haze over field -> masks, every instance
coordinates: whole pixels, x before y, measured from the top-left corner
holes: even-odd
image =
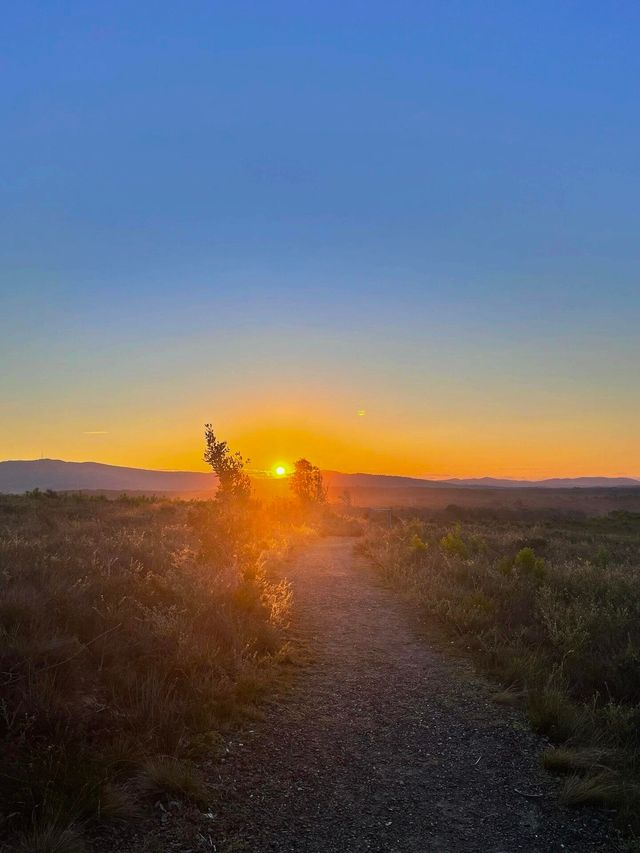
[[[216,476],[211,473],[149,470],[108,465],[92,462],[79,463],[48,459],[27,461],[0,461],[0,493],[20,493],[32,489],[125,491],[188,493],[213,493],[216,488]],[[323,477],[333,497],[345,489],[374,489],[388,491],[390,496],[398,489],[443,489],[449,487],[518,489],[527,488],[547,489],[640,487],[640,481],[629,478],[590,477],[533,481],[485,478],[464,480],[458,479],[431,480],[385,475],[323,471]],[[252,478],[259,488],[260,481],[278,481],[282,475],[261,474]]]

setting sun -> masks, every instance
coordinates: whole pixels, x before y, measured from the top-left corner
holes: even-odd
[[[276,466],[275,471],[276,476],[281,477],[285,475],[286,473],[286,469],[283,465],[280,465]]]

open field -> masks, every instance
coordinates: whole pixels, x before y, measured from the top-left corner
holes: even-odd
[[[640,515],[614,511],[610,516],[579,520],[559,517],[539,522],[494,519],[452,523],[428,513],[412,520],[397,520],[390,529],[372,524],[363,547],[382,573],[405,596],[417,604],[427,624],[436,623],[505,688],[496,701],[525,708],[534,729],[549,736],[557,746],[542,757],[549,771],[567,775],[563,796],[567,804],[589,802],[619,809],[621,822],[637,827],[637,808],[640,801],[639,725],[640,681]]]
[[[615,510],[640,512],[640,488],[632,487],[549,489],[523,487],[516,489],[473,487],[456,487],[440,486],[411,488],[359,487],[349,489],[351,502],[355,505],[366,507],[416,508],[440,511],[457,507],[514,514],[522,517],[522,513],[541,514],[559,513],[581,515],[603,515]],[[330,486],[329,493],[332,499],[338,500],[345,489]]]
[[[640,703],[640,516],[625,512],[597,516],[458,506],[436,510],[409,508],[371,516],[362,537],[364,509],[297,508],[291,502],[228,508],[214,502],[154,500],[142,497],[105,498],[39,493],[0,497],[2,740],[0,849],[30,853],[75,853],[88,847],[125,850],[207,849],[211,803],[216,802],[218,839],[231,846],[243,838],[252,850],[345,850],[347,842],[372,850],[422,850],[428,839],[449,849],[474,850],[474,824],[488,814],[496,848],[530,837],[530,849],[543,851],[561,840],[580,839],[581,849],[617,850],[600,815],[561,808],[584,803],[618,811],[621,824],[635,832],[640,786],[638,710]],[[439,638],[456,641],[501,687],[490,700],[485,687],[461,677]],[[290,698],[260,719],[260,700],[274,697],[301,638],[311,657],[298,673]],[[518,722],[522,714],[555,745],[542,756],[548,783],[538,766],[541,743]],[[376,584],[369,561],[411,604],[404,609]],[[410,831],[385,817],[400,806],[411,811]],[[159,804],[171,810],[171,823],[156,821]],[[238,752],[236,731],[256,747]],[[506,798],[511,802],[508,821],[498,815]],[[464,802],[464,821],[449,822]],[[335,537],[307,547],[319,533]],[[414,614],[427,635],[415,635]],[[366,799],[355,793],[367,778]],[[542,799],[528,804],[522,790]]]
[[[257,509],[239,519],[225,518],[214,503],[185,503],[126,498],[114,501],[68,496],[35,494],[0,498],[0,649],[2,765],[0,769],[0,832],[8,850],[73,852],[82,848],[82,830],[100,822],[130,818],[163,795],[199,802],[206,799],[206,786],[191,759],[216,750],[222,729],[245,713],[269,683],[283,648],[282,626],[288,617],[289,595],[287,583],[269,580],[269,569],[283,557],[293,540],[305,534]]]

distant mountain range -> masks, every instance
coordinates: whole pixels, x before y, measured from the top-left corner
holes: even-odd
[[[84,490],[89,491],[199,493],[214,492],[216,477],[210,473],[151,470],[116,466],[92,462],[81,463],[47,459],[27,461],[0,461],[0,493],[19,493],[36,488],[60,491]],[[323,475],[332,492],[342,489],[370,487],[379,488],[439,488],[448,487],[505,489],[522,488],[551,489],[621,487],[640,487],[640,480],[624,477],[599,477],[555,478],[537,481],[484,478],[432,480],[389,475],[361,474],[348,474],[326,470]]]
[[[597,477],[555,478],[540,480],[526,480],[502,479],[489,477],[460,479],[432,480],[389,475],[355,474],[346,474],[339,472],[327,471],[322,474],[331,486],[354,487],[374,486],[379,487],[451,487],[484,488],[541,488],[545,489],[572,488],[627,487],[640,486],[640,480],[624,477]]]

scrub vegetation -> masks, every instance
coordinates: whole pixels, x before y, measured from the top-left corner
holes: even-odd
[[[637,824],[640,786],[640,515],[620,511],[594,519],[551,518],[519,523],[514,512],[506,519],[492,513],[474,512],[471,519],[453,524],[434,513],[411,519],[396,518],[389,528],[371,522],[363,547],[385,577],[415,603],[430,622],[436,620],[463,649],[472,654],[488,674],[504,684],[495,701],[524,707],[534,728],[548,736],[555,745],[542,756],[543,765],[552,773],[567,774],[563,797],[567,804],[594,803],[618,809],[623,822]]]
[[[36,853],[76,853],[104,823],[133,820],[158,805],[180,802],[204,809],[216,799],[199,767],[222,750],[228,730],[257,715],[259,700],[282,678],[292,658],[286,634],[292,595],[281,569],[293,547],[314,535],[354,536],[362,532],[364,512],[344,505],[339,512],[328,505],[320,471],[305,459],[299,460],[289,482],[293,497],[262,504],[253,497],[243,458],[205,426],[205,456],[221,483],[215,501],[180,501],[122,496],[117,499],[36,491],[19,496],[0,496],[0,849]],[[524,518],[466,509],[460,522],[425,511],[422,518],[401,518],[384,513],[385,526],[370,520],[361,547],[387,578],[417,604],[432,623],[436,619],[504,685],[495,702],[526,707],[533,725],[556,744],[541,757],[547,771],[567,776],[563,796],[566,804],[598,803],[632,816],[640,802],[640,566],[640,515],[617,511],[604,518]]]
[[[0,735],[3,743],[0,771],[0,846],[27,851],[72,851],[82,849],[84,832],[99,821],[130,818],[164,796],[202,802],[210,795],[194,761],[220,747],[221,732],[248,713],[282,668],[287,653],[283,630],[289,614],[290,588],[273,574],[292,546],[311,532],[288,506],[264,508],[255,502],[232,508],[222,501],[186,502],[123,497],[117,500],[34,492],[24,496],[0,496]]]

